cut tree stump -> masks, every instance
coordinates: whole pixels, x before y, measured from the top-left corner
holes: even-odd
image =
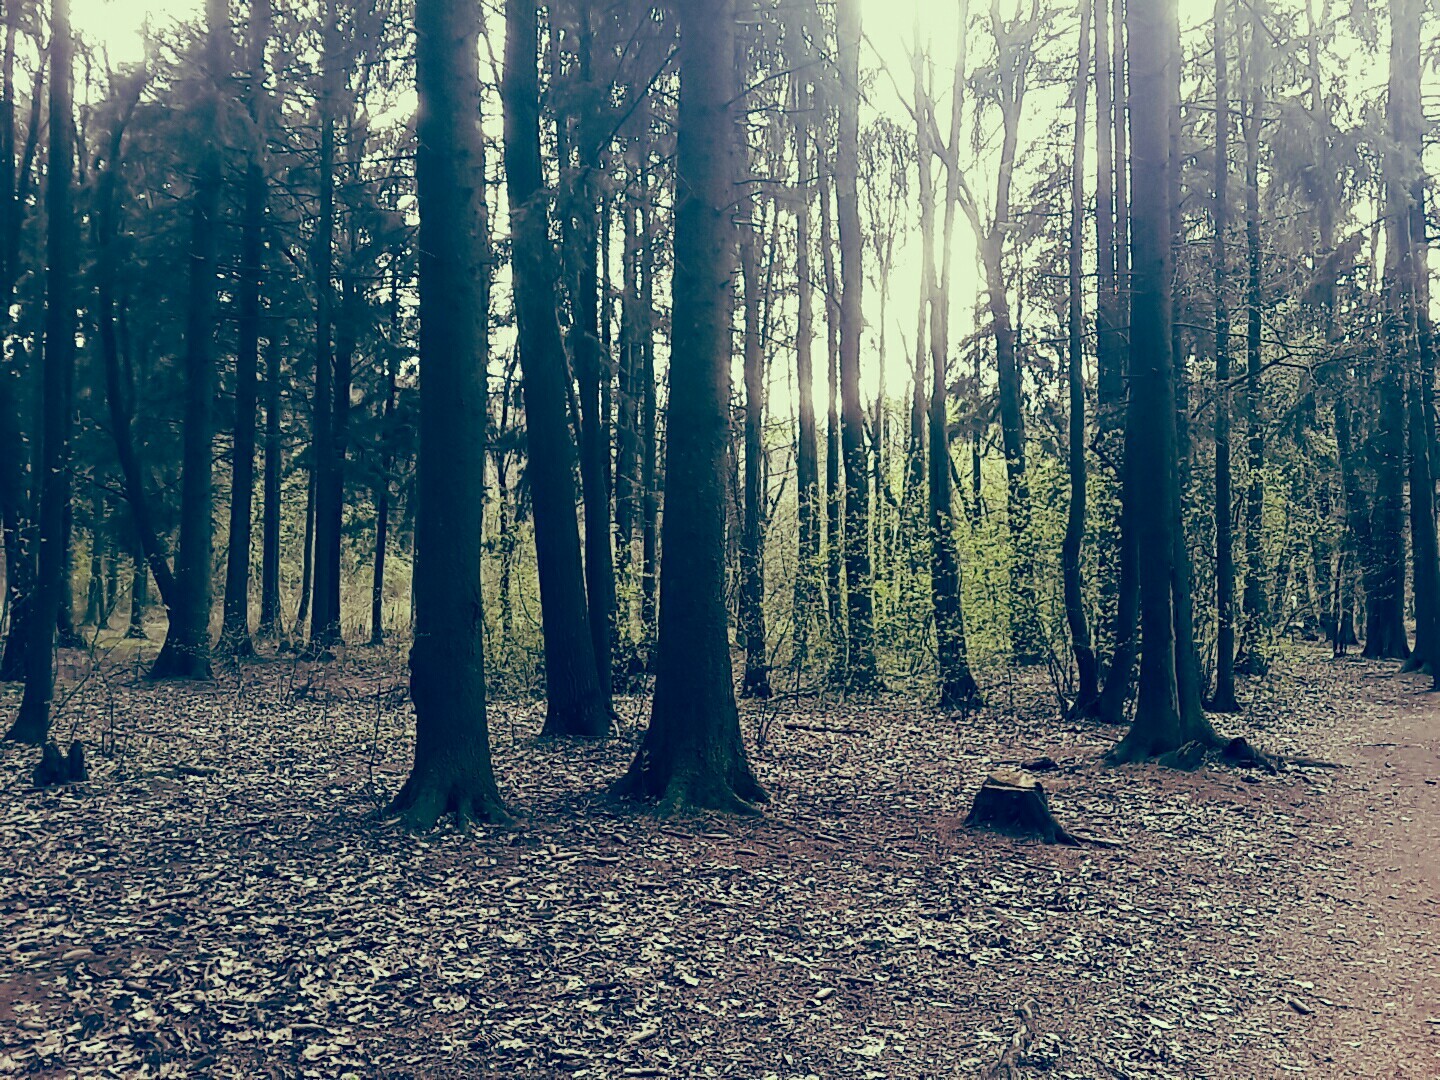
[[[1069,833],[1056,822],[1050,810],[1045,790],[1039,780],[1019,770],[1006,768],[991,772],[980,788],[965,822],[967,827],[985,828],[1011,835],[1036,837],[1048,844],[1079,845],[1082,841]]]
[[[42,750],[42,758],[32,774],[35,787],[42,788],[72,783],[85,782],[88,778],[88,770],[85,763],[82,743],[76,739],[71,745],[68,755],[63,757],[54,741],[47,742]]]

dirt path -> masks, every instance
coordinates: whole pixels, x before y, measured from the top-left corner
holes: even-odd
[[[403,659],[357,654],[313,671],[270,661],[208,686],[153,686],[120,673],[90,682],[72,703],[62,731],[116,749],[93,757],[89,784],[37,794],[27,787],[32,752],[0,745],[0,1071],[58,1076],[665,1077],[894,1080],[973,1076],[1000,1056],[1027,1001],[1035,1021],[1022,1075],[1043,1078],[1440,1077],[1440,917],[1440,722],[1440,698],[1392,667],[1298,652],[1245,694],[1246,713],[1216,723],[1274,752],[1336,760],[1344,769],[1290,768],[1276,776],[1210,767],[1193,774],[1101,763],[1116,732],[1059,724],[1046,683],[991,679],[993,706],[967,718],[939,716],[914,699],[777,701],[742,718],[758,772],[775,797],[763,819],[660,821],[601,795],[632,755],[639,722],[613,743],[538,744],[535,704],[492,706],[497,772],[520,827],[413,837],[373,817],[410,762]],[[1043,847],[961,827],[976,786],[990,768],[1043,755],[1059,764],[1044,780],[1062,824],[1121,842],[1113,849]],[[0,713],[13,706],[15,691],[0,686]]]
[[[1298,927],[1300,949],[1314,957],[1316,990],[1346,1007],[1315,1010],[1307,1037],[1314,1061],[1331,1076],[1440,1077],[1440,697],[1429,691],[1429,677],[1395,675],[1379,665],[1365,665],[1349,723],[1339,732],[1351,753],[1351,766],[1338,784],[1335,801],[1318,809],[1338,830],[1333,862],[1317,866],[1308,902],[1311,925]]]

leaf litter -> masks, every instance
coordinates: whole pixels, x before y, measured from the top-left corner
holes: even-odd
[[[644,721],[644,701],[620,703],[633,722],[612,742],[572,745],[537,741],[541,711],[531,703],[491,704],[496,770],[519,827],[410,835],[375,814],[408,769],[411,724],[398,654],[353,649],[332,665],[257,661],[204,686],[151,685],[120,671],[87,682],[67,703],[56,732],[93,746],[89,782],[40,792],[28,786],[34,750],[0,748],[0,907],[6,931],[0,967],[0,1073],[102,1076],[532,1076],[899,1077],[1007,1074],[1065,1077],[1440,1075],[1435,949],[1437,790],[1418,781],[1440,775],[1435,704],[1389,667],[1299,653],[1247,693],[1247,713],[1220,721],[1273,753],[1333,758],[1347,769],[1289,768],[1272,777],[1208,767],[1195,774],[1100,763],[1115,732],[1058,722],[1045,686],[1019,679],[1007,708],[948,718],[899,695],[864,701],[785,697],[741,714],[747,737],[765,733],[753,762],[775,801],[760,820],[664,819],[607,800],[603,786],[624,769]],[[1069,827],[1119,841],[1115,849],[1049,847],[962,828],[970,798],[992,765],[1043,759],[1055,814]]]

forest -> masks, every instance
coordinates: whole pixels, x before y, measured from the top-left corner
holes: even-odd
[[[1103,1077],[1440,1076],[1440,506],[1429,232],[1440,11],[1425,0],[158,0],[0,0],[0,949],[0,1074],[62,1076]]]

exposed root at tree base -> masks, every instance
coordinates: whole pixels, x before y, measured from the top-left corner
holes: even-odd
[[[433,777],[417,783],[412,775],[384,811],[384,816],[398,818],[403,826],[413,832],[424,832],[434,829],[443,817],[453,815],[457,828],[464,829],[473,823],[508,825],[513,821],[498,796],[472,790],[473,785],[462,785],[458,781],[445,784]]]
[[[1019,1024],[997,1060],[979,1073],[981,1080],[1018,1080],[1025,1055],[1035,1035],[1037,1002],[1030,998],[1016,1009]]]
[[[625,775],[611,786],[610,792],[615,798],[648,804],[661,816],[680,816],[688,813],[710,811],[743,816],[757,816],[769,799],[768,792],[747,772],[728,780],[712,775],[702,776],[696,771],[673,771],[665,778],[637,758]]]

